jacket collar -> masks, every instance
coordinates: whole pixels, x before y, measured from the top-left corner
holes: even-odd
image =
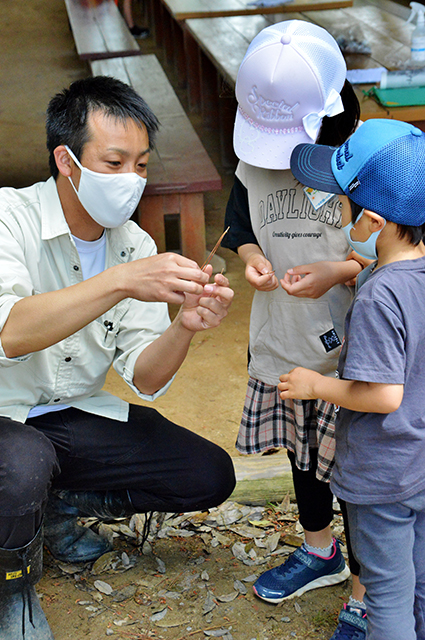
[[[42,240],[51,240],[65,234],[71,238],[71,233],[63,212],[57,189],[56,182],[52,176],[41,186],[40,195],[41,223],[41,234]],[[130,237],[125,225],[115,229],[106,229],[106,237],[115,258],[114,263],[127,262],[131,259],[131,255],[135,249],[129,241]]]

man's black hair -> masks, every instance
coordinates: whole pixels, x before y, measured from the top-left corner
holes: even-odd
[[[397,231],[399,239],[406,239],[411,245],[416,246],[424,239],[425,229],[425,224],[421,226],[417,226],[403,225],[397,223]],[[359,205],[355,203],[350,199],[351,210],[352,214],[352,223],[354,224],[356,221],[363,208]]]
[[[46,123],[47,145],[49,153],[49,163],[52,176],[56,179],[59,174],[53,152],[60,145],[68,145],[79,161],[84,147],[89,138],[87,123],[89,114],[97,111],[125,122],[129,117],[140,126],[144,124],[147,130],[149,141],[149,149],[153,148],[159,125],[158,120],[147,104],[132,87],[112,77],[106,76],[96,76],[77,81],[53,97],[48,105]]]

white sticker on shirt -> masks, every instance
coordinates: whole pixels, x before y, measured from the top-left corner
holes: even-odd
[[[306,195],[308,199],[316,211],[332,198],[334,194],[321,191],[308,187],[304,187],[303,191]]]

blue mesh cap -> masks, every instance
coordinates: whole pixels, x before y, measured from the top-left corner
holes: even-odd
[[[425,223],[425,133],[412,125],[400,121],[385,119],[372,119],[367,121],[338,149],[326,146],[305,144],[297,146],[291,156],[291,169],[294,175],[299,181],[307,186],[332,193],[344,194],[359,205],[377,213],[389,221],[404,225],[419,226]]]

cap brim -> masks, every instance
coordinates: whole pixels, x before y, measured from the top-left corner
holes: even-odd
[[[292,150],[299,144],[311,142],[311,138],[306,133],[303,128],[299,131],[289,132],[285,134],[281,133],[269,133],[267,129],[257,128],[253,126],[240,114],[238,109],[236,115],[234,127],[233,140],[234,150],[237,157],[248,164],[261,168],[279,170],[286,170],[290,168],[290,158]]]
[[[331,166],[331,160],[336,148],[327,146],[314,144],[300,144],[293,150],[290,161],[290,167],[293,174],[298,181],[307,186],[322,191],[337,194],[344,194],[343,190],[335,179]]]

